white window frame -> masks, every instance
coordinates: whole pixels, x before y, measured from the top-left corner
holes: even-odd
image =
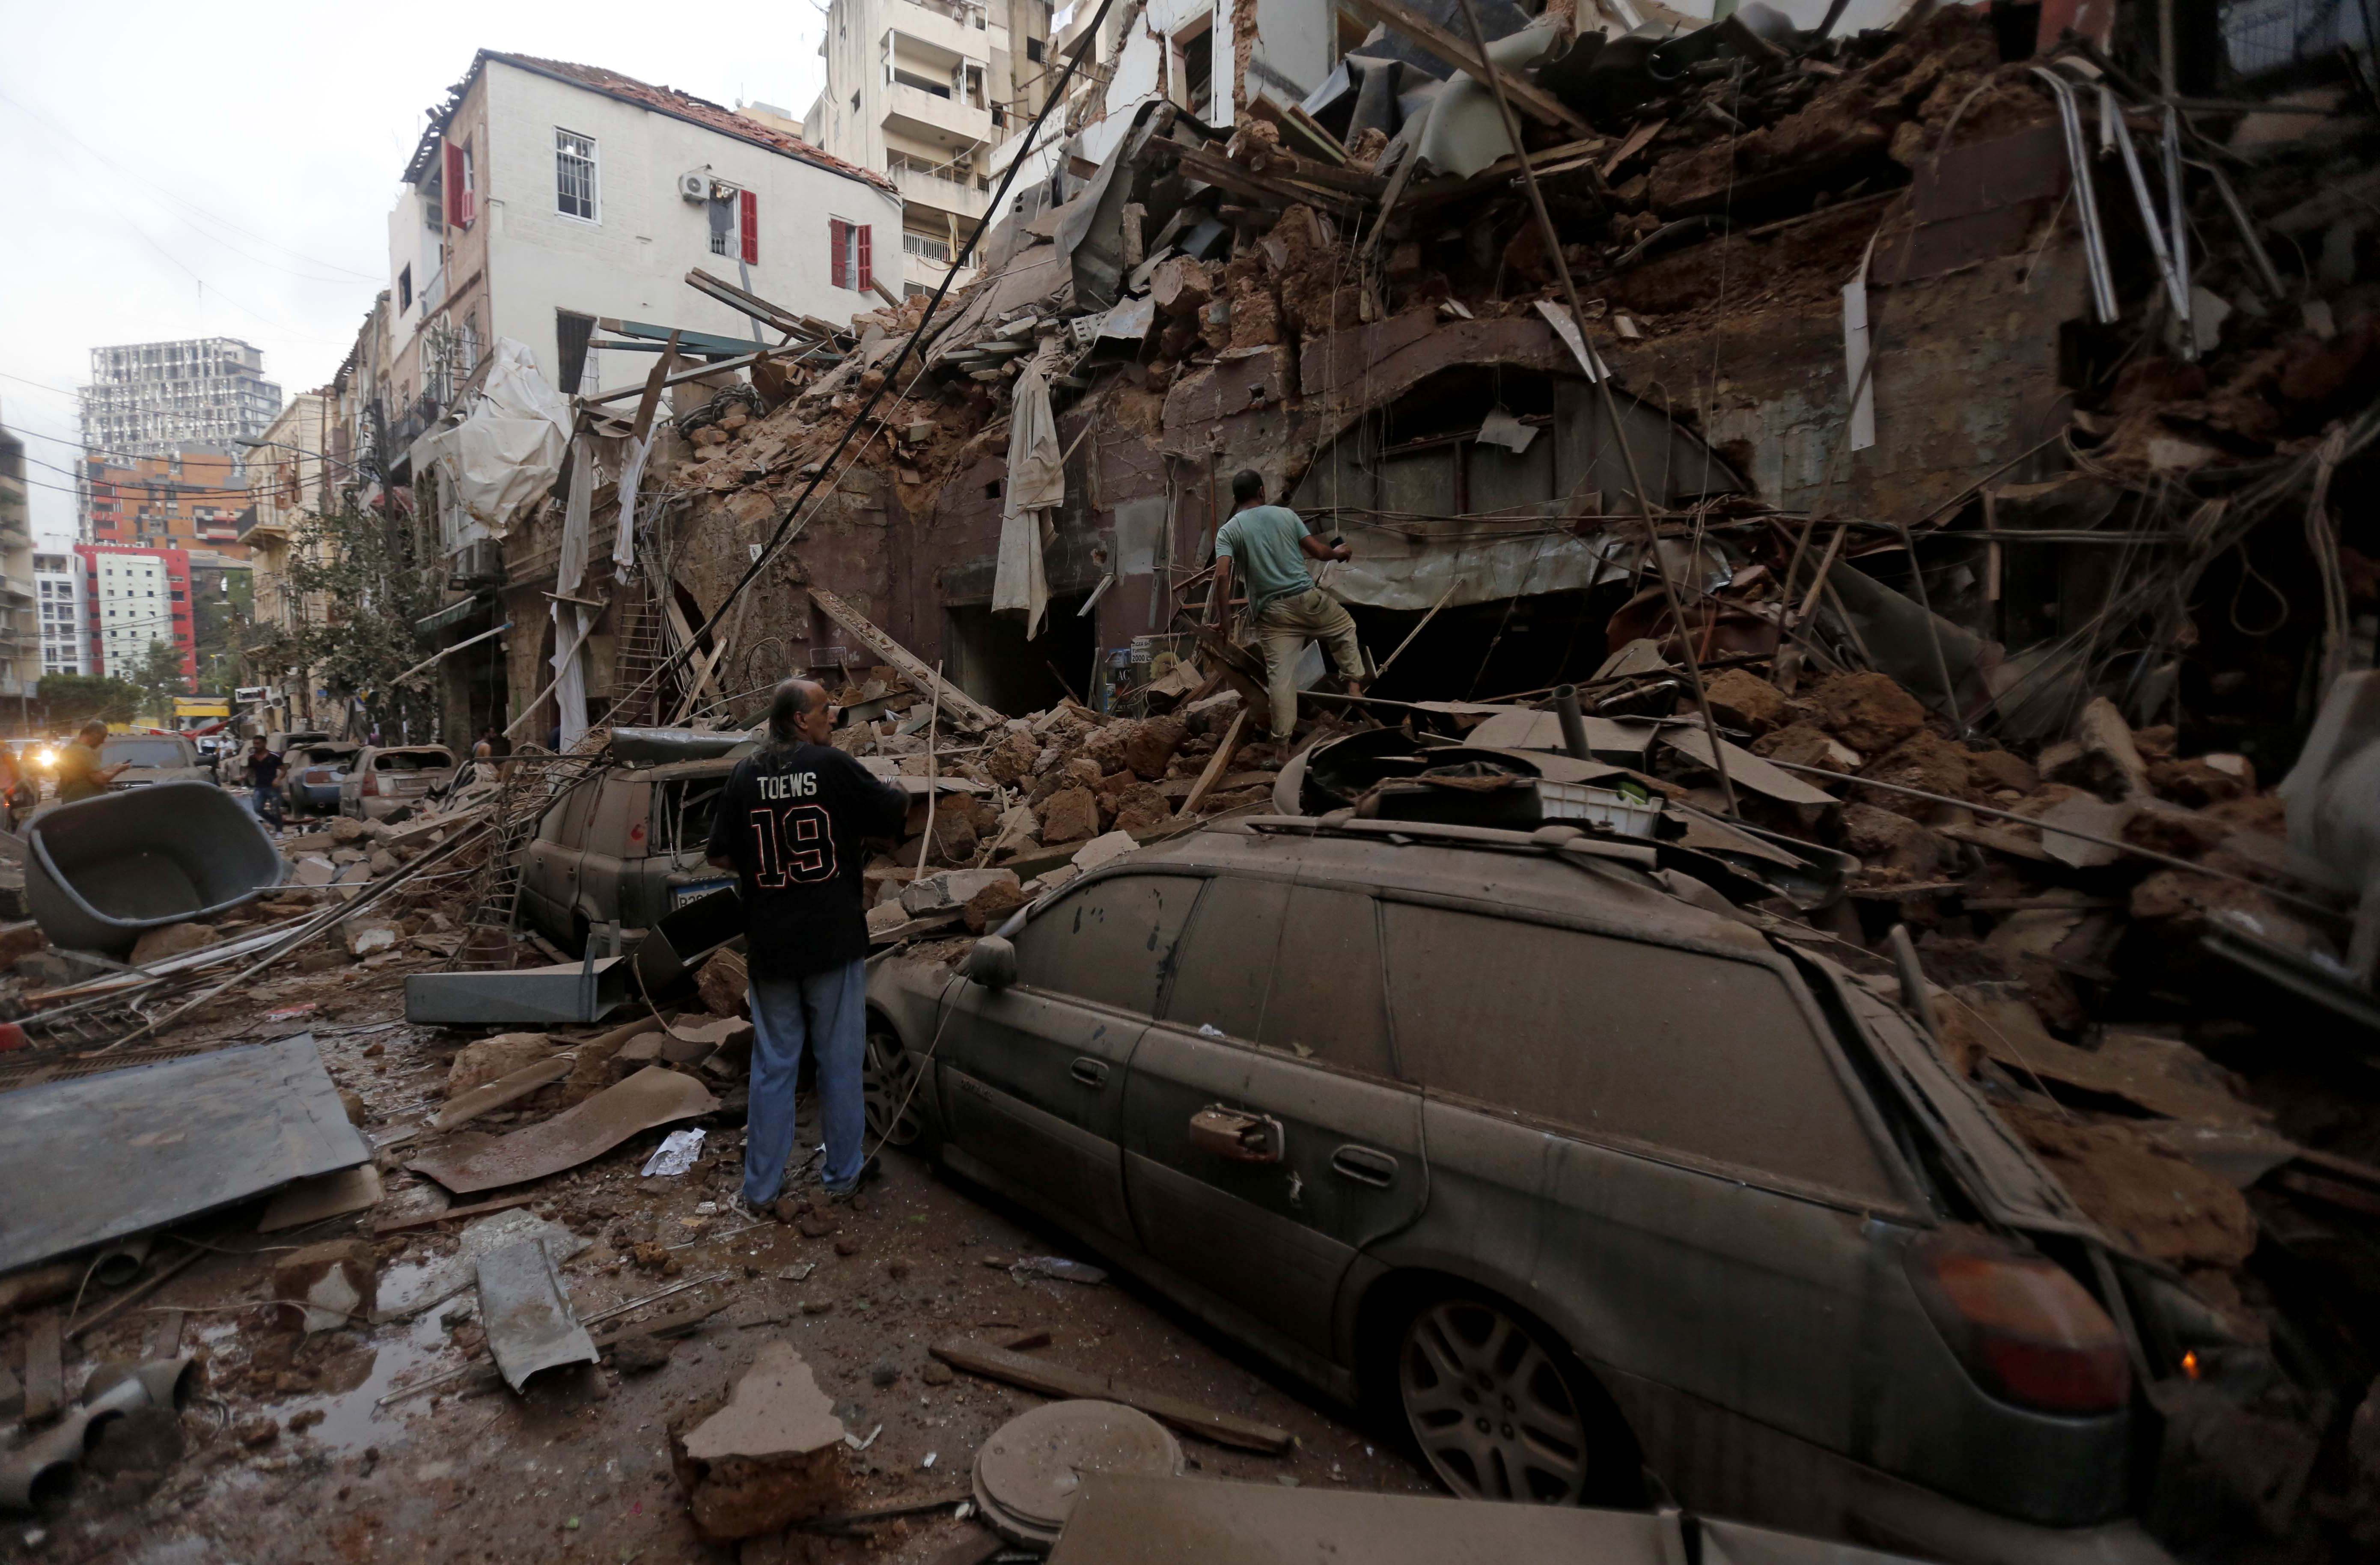
[[[592,136],[557,126],[554,129],[555,139],[556,202],[554,212],[558,218],[600,226],[602,219],[601,184],[600,140]],[[564,146],[565,137],[573,139],[583,146],[587,175],[589,216],[571,212],[563,205],[564,195],[562,183],[565,157],[582,155]]]

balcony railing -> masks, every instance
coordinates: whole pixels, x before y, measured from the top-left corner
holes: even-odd
[[[991,127],[989,108],[974,105],[959,99],[944,97],[896,81],[887,83],[884,101],[888,115],[904,119],[978,143],[990,140]]]
[[[890,171],[905,200],[948,212],[963,217],[980,216],[990,200],[978,176],[905,158],[901,153],[887,154]]]

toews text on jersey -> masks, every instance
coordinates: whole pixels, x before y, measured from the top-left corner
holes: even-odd
[[[864,837],[897,838],[907,813],[908,796],[900,787],[879,781],[853,758],[829,746],[803,744],[762,749],[737,763],[720,798],[708,852],[735,863],[745,909],[750,973],[757,978],[800,977],[865,957],[868,942],[863,897]]]

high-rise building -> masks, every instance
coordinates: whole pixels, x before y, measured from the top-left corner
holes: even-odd
[[[43,539],[33,557],[41,650],[40,674],[79,675],[90,669],[87,617],[84,611],[84,579],[69,542]]]
[[[24,443],[0,425],[0,694],[23,698],[39,676],[39,633],[33,617],[34,589],[30,502]]]
[[[808,137],[838,158],[892,176],[905,208],[896,255],[886,243],[870,258],[873,273],[898,293],[930,291],[987,208],[994,150],[1040,103],[1050,11],[1047,0],[833,0],[827,11],[826,87],[803,121]],[[960,275],[962,285],[978,275],[970,269]]]
[[[85,572],[91,673],[127,678],[141,666],[152,642],[164,642],[179,651],[184,678],[196,678],[195,640],[189,595],[191,566],[188,552],[179,548],[129,548],[78,543],[75,552],[81,559]]]
[[[235,338],[207,338],[96,347],[91,350],[91,382],[80,389],[82,445],[89,454],[119,459],[165,455],[178,449],[207,448],[229,452],[235,440],[260,436],[281,407],[282,389],[263,377],[261,350]]]
[[[240,515],[248,500],[250,473],[261,458],[269,464],[273,452],[248,453],[237,448],[231,454],[178,451],[119,460],[87,454],[80,464],[81,538],[94,543],[134,546],[211,547],[245,554],[239,542]]]

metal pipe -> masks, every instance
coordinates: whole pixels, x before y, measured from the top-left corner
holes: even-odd
[[[2058,104],[2085,244],[2086,265],[2095,313],[2102,324],[2112,324],[2119,319],[2089,159],[2081,124],[2080,113],[2068,80],[2051,69],[2036,66],[2028,68],[2049,87]]]
[[[120,1366],[121,1374],[105,1377],[95,1371],[83,1401],[67,1413],[60,1422],[0,1457],[0,1508],[26,1510],[41,1510],[69,1488],[75,1470],[105,1424],[139,1407],[177,1411],[187,1402],[198,1376],[194,1358],[185,1355],[135,1366]]]
[[[1906,923],[1895,923],[1888,938],[1900,984],[1904,1006],[1937,1042],[1941,1037],[1941,1027],[1932,1004],[1913,942]]]
[[[1584,761],[1591,759],[1577,689],[1573,684],[1564,684],[1556,687],[1552,695],[1553,705],[1559,720],[1564,748],[1572,758]]]
[[[1679,637],[1691,688],[1709,739],[1713,768],[1730,817],[1741,815],[1717,723],[1710,708],[1700,666],[1673,580],[1659,548],[1660,541],[1640,465],[1631,443],[1607,373],[1591,376],[1614,438],[1621,448],[1669,613]],[[1495,67],[1473,0],[1459,0],[1475,51],[1487,68],[1487,79],[1517,160],[1537,227],[1560,280],[1572,322],[1592,358],[1599,358],[1587,338],[1587,321],[1560,238],[1540,189],[1532,161],[1526,154],[1519,119],[1511,106],[1500,69]]]

